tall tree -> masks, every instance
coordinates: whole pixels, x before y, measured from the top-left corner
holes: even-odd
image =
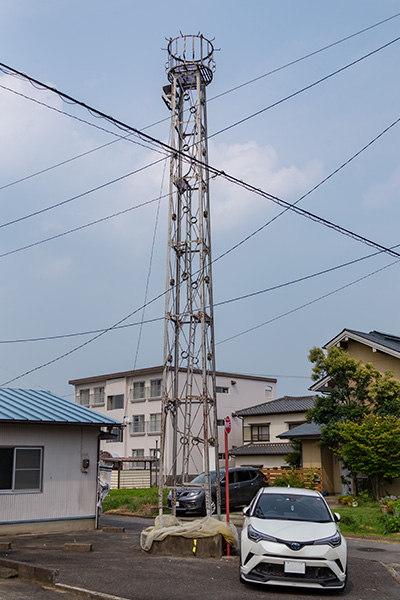
[[[339,447],[335,449],[335,454],[341,458],[349,469],[354,473],[364,473],[370,480],[374,497],[379,499],[383,490],[383,482],[400,477],[400,419],[394,416],[381,417],[373,414],[368,414],[360,424],[350,421],[338,424],[341,440]]]
[[[328,378],[329,391],[320,396],[316,400],[314,408],[308,411],[307,420],[315,422],[322,425],[321,443],[334,449],[341,438],[339,424],[347,420],[357,423],[361,423],[366,415],[371,413],[381,416],[391,415],[400,417],[400,382],[393,378],[393,374],[389,372],[382,374],[370,363],[364,364],[348,355],[346,350],[336,346],[328,349],[326,353],[320,348],[313,348],[309,354],[309,359],[314,365],[312,375],[313,380]]]
[[[316,399],[314,408],[308,411],[306,420],[315,422],[321,425],[321,444],[330,448],[353,474],[360,473],[367,475],[370,480],[375,497],[379,498],[383,480],[400,477],[400,382],[393,377],[393,373],[389,372],[382,374],[370,363],[364,364],[348,355],[347,351],[339,347],[330,347],[326,353],[320,348],[313,348],[309,354],[310,361],[314,364],[312,380],[326,379],[328,391]]]

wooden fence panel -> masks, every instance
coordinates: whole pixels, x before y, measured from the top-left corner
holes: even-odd
[[[315,477],[314,481],[313,488],[314,489],[322,493],[322,468],[313,468],[311,469],[295,469],[294,472],[299,476],[304,479],[306,483],[306,487],[309,487],[310,479],[313,475]],[[293,472],[289,469],[275,468],[266,468],[261,470],[267,478],[269,483],[273,485],[275,480],[285,475],[288,475]]]

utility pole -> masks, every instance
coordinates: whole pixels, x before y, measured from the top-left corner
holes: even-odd
[[[206,87],[211,83],[215,67],[212,42],[199,35],[182,35],[169,41],[167,72],[169,84],[163,88],[163,99],[171,112],[171,146],[175,149],[170,158],[169,213],[164,343],[164,365],[160,447],[161,451],[159,505],[160,519],[162,515],[162,493],[165,485],[172,489],[172,513],[176,515],[176,492],[178,488],[190,487],[190,476],[203,470],[206,478],[197,487],[205,490],[205,508],[207,515],[212,515],[210,470],[215,470],[217,475],[217,503],[220,516],[217,412],[216,405],[214,329],[211,260],[211,240],[206,105]]]

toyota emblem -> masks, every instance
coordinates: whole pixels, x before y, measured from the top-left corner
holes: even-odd
[[[293,542],[290,544],[290,548],[295,551],[300,550],[301,546],[301,544],[297,542]]]

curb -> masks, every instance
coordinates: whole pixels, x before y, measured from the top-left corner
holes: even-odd
[[[390,565],[388,565],[380,561],[378,561],[392,576],[400,585],[400,575],[394,567]],[[400,565],[397,565],[395,566],[400,568]]]
[[[0,567],[2,567],[14,570],[20,578],[35,582],[35,583],[53,587],[55,589],[61,591],[73,593],[89,600],[129,600],[121,597],[93,591],[60,583],[57,582],[59,570],[12,560],[0,558]]]
[[[0,558],[0,566],[7,567],[15,570],[20,578],[47,584],[54,585],[57,580],[59,571],[57,569],[53,569],[41,566],[33,565],[27,563],[15,561],[13,560]]]

